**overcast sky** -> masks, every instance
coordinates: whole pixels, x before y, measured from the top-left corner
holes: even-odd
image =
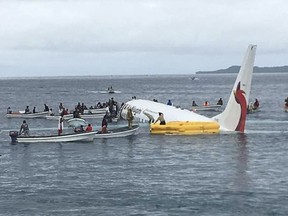
[[[113,75],[175,74],[191,74],[200,70],[214,70],[226,68],[232,65],[240,65],[248,44],[258,44],[255,66],[280,66],[288,64],[288,0],[139,0],[96,0],[92,1],[82,0],[0,0],[0,77],[19,76]]]

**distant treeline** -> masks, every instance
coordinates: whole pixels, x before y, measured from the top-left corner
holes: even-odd
[[[254,73],[288,73],[288,66],[269,67],[262,67],[254,66]],[[222,69],[213,71],[200,71],[196,72],[196,74],[200,74],[215,73],[238,73],[240,69],[240,66],[232,66],[226,69]]]

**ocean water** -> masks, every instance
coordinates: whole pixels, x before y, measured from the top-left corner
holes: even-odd
[[[170,98],[174,104],[188,109],[194,99],[199,105],[206,100],[213,104],[222,96],[225,105],[229,97],[237,74],[196,75],[199,79],[193,81],[189,75],[165,76],[99,77],[39,79],[0,79],[1,100],[0,105],[0,215],[148,215],[222,215],[288,215],[288,171],[287,167],[288,155],[288,114],[283,111],[284,100],[288,95],[288,74],[278,74],[254,74],[250,98],[252,102],[257,97],[260,102],[260,112],[248,114],[246,134],[230,134],[183,136],[173,136],[149,135],[149,125],[142,124],[136,136],[124,138],[96,140],[92,143],[10,144],[9,130],[18,130],[23,119],[7,119],[5,115],[8,105],[15,111],[24,109],[26,105],[37,106],[38,111],[44,109],[44,102],[56,111],[60,101],[71,110],[79,102],[91,105],[108,100],[112,97],[120,103],[125,102],[133,97],[156,100],[166,103]],[[39,133],[40,129],[54,131],[57,127],[57,121],[40,119],[36,120],[28,119],[31,133]],[[100,94],[110,86],[122,92],[118,94]],[[96,130],[100,124],[99,120],[90,120]],[[216,112],[204,113],[204,115],[213,116]],[[127,124],[124,120],[117,124]]]

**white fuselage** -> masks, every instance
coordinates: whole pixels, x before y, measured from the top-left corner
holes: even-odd
[[[198,114],[192,111],[190,111],[186,109],[177,108],[173,106],[168,106],[168,105],[152,101],[139,99],[135,100],[128,101],[122,108],[121,113],[122,114],[120,114],[122,118],[126,119],[127,112],[129,108],[131,108],[134,115],[134,119],[139,122],[144,122],[155,121],[158,117],[160,112],[164,114],[164,118],[166,122],[175,121],[189,121],[210,122],[214,122],[214,120],[204,116]]]

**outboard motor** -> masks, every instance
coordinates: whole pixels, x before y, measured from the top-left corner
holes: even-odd
[[[11,138],[11,142],[12,144],[16,144],[17,142],[18,135],[18,131],[11,131],[10,130],[9,135]]]

